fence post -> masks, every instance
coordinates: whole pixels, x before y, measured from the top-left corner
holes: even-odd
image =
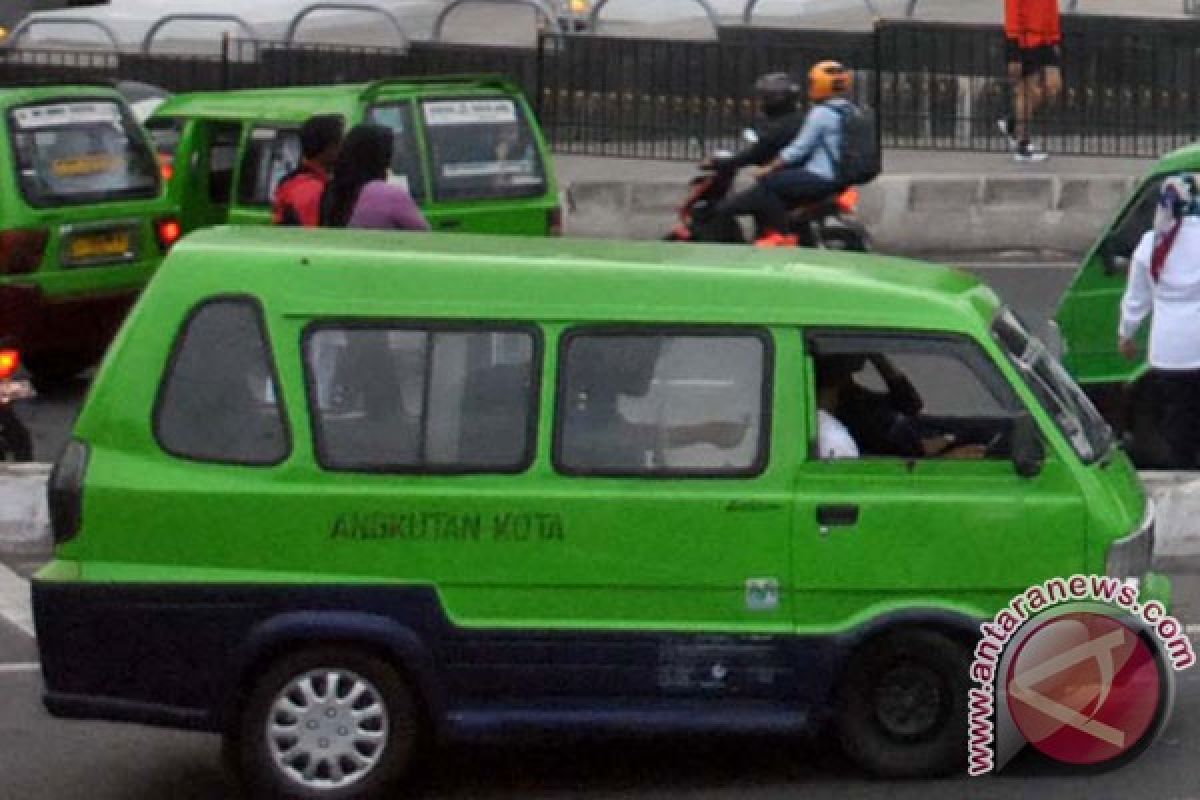
[[[231,41],[229,31],[222,32],[221,51],[221,86],[222,90],[229,90],[231,87],[231,74],[230,53]]]
[[[535,85],[534,111],[540,125],[544,125],[543,114],[544,75],[546,58],[545,47],[545,38],[547,34],[543,33],[538,34]]]
[[[880,19],[875,22],[872,35],[874,55],[874,75],[873,100],[875,108],[876,142],[882,165],[884,157],[883,140],[884,119],[883,96],[883,76],[882,35],[885,22]]]

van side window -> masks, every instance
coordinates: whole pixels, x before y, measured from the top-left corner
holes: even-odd
[[[211,138],[208,156],[209,168],[209,200],[216,205],[226,205],[230,203],[233,189],[233,176],[237,158],[242,127],[240,123],[212,123],[211,128]]]
[[[304,350],[318,462],[326,469],[342,471],[434,473],[521,472],[533,462],[541,349],[535,331],[527,328],[454,330],[413,327],[339,326],[319,325],[306,336]]]
[[[298,131],[294,129],[284,129],[269,127],[255,127],[251,132],[246,148],[240,173],[238,199],[241,204],[265,206],[273,202],[275,191],[282,180],[300,165],[302,158],[302,149]]]
[[[845,426],[862,458],[902,458],[911,460],[929,458],[1008,459],[1012,421],[1022,404],[990,358],[971,339],[953,336],[896,333],[892,335],[820,334],[809,337],[814,369],[814,394],[819,408]],[[814,409],[809,430],[818,430]]]
[[[392,174],[388,180],[400,182],[417,202],[421,202],[425,196],[424,173],[421,165],[422,161],[412,121],[411,104],[405,100],[374,105],[368,110],[366,121],[370,123],[389,127],[393,133],[393,156],[390,168]]]
[[[768,334],[758,331],[591,331],[569,334],[561,348],[555,455],[556,468],[569,475],[743,477],[760,474],[767,462],[769,384],[771,343]]]
[[[162,448],[175,456],[200,461],[248,465],[273,465],[284,461],[290,449],[289,435],[280,397],[279,384],[258,303],[248,298],[220,298],[205,303],[192,313],[177,341],[160,390],[154,422],[155,434]]]

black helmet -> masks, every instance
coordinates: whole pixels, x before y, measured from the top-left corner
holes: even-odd
[[[754,85],[754,91],[759,101],[763,113],[770,117],[780,116],[795,111],[801,94],[801,87],[788,73],[782,72],[764,74],[758,78]]]

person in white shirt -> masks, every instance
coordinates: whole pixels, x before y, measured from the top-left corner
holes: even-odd
[[[1141,357],[1135,337],[1148,315],[1151,319],[1148,360],[1162,398],[1161,431],[1171,450],[1172,467],[1192,469],[1200,452],[1200,196],[1194,176],[1188,174],[1169,178],[1162,185],[1154,229],[1146,233],[1133,254],[1128,283],[1122,302],[1118,338],[1119,351],[1130,361]]]
[[[833,413],[839,403],[841,388],[850,373],[842,366],[846,359],[835,361],[829,361],[817,371],[817,403],[818,407],[817,420],[817,457],[822,460],[859,459],[860,455],[859,447],[847,427]]]

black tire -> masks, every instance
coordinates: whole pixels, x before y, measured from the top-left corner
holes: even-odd
[[[67,386],[81,373],[95,364],[99,360],[98,356],[76,353],[47,353],[27,356],[24,360],[25,369],[29,372],[31,380],[37,391],[44,393],[53,393]]]
[[[970,657],[966,648],[943,635],[932,631],[912,630],[887,634],[866,644],[853,656],[841,683],[838,700],[837,723],[839,737],[846,754],[868,771],[881,777],[896,778],[935,777],[955,773],[965,767]]]
[[[299,800],[370,800],[392,796],[411,766],[423,733],[416,695],[394,667],[376,657],[349,647],[328,646],[291,653],[276,661],[251,688],[238,720],[226,737],[223,759],[235,772],[248,797]],[[347,691],[357,681],[370,688],[353,707],[366,708],[376,699],[383,712],[364,719],[362,727],[381,734],[379,749],[356,750],[371,765],[362,767],[352,781],[338,786],[328,764],[337,759],[349,775],[348,761],[327,757],[316,759],[316,771],[309,784],[275,760],[275,748],[293,740],[298,752],[305,749],[299,735],[268,736],[267,727],[272,719],[290,724],[294,718],[298,735],[303,725],[317,724],[317,730],[307,734],[316,749],[321,735],[334,736],[334,750],[338,748],[337,736],[351,718],[347,705],[332,709],[316,702],[308,703],[310,719],[273,709],[285,688],[312,673],[314,679],[312,686],[327,698]],[[300,772],[313,761],[302,756],[293,756],[290,768]],[[329,672],[340,675],[336,688],[329,690],[333,684],[321,677]],[[326,717],[331,710],[344,716]],[[303,695],[291,695],[302,702]]]
[[[852,228],[834,227],[824,227],[821,232],[823,245],[825,249],[853,252],[870,252],[870,246],[865,234]]]

